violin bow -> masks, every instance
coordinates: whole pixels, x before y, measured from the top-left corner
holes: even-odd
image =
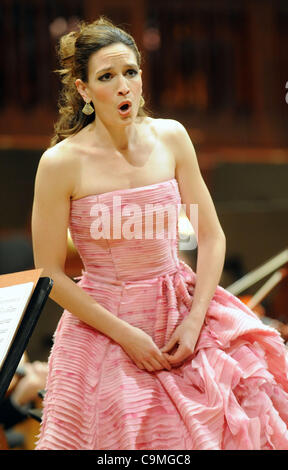
[[[261,301],[266,294],[288,274],[287,268],[278,269],[288,262],[288,248],[279,253],[257,268],[248,273],[238,280],[230,285],[226,289],[234,295],[238,295],[252,285],[261,280],[268,275],[272,273],[277,270],[254,295],[250,300],[248,304],[249,308],[252,308]]]

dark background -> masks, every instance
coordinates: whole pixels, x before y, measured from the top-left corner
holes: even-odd
[[[34,267],[31,243],[31,215],[35,174],[40,156],[49,143],[57,113],[59,83],[57,75],[53,72],[57,67],[55,48],[61,35],[75,28],[79,20],[92,20],[103,14],[132,34],[142,54],[144,97],[154,116],[179,120],[187,129],[195,148],[202,173],[213,198],[219,218],[227,239],[226,262],[220,284],[225,287],[287,248],[288,222],[288,78],[287,61],[288,39],[288,2],[283,0],[185,0],[113,0],[1,0],[0,9],[1,58],[0,81],[0,266],[1,274]],[[51,338],[62,309],[49,299],[29,346],[30,359],[46,360],[51,344]],[[266,314],[288,323],[288,284],[286,278],[269,293],[264,302]],[[81,273],[81,263],[70,245],[67,261],[67,275],[74,276]],[[195,253],[183,252],[183,258],[194,267]],[[251,286],[245,293],[254,293],[264,280]]]

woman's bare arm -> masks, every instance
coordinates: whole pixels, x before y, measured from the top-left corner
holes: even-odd
[[[194,317],[198,315],[201,317],[207,311],[210,301],[214,294],[222,273],[225,258],[226,244],[226,240],[225,235],[221,226],[210,194],[201,174],[194,147],[188,134],[184,126],[178,122],[174,120],[175,126],[173,136],[176,160],[176,176],[179,186],[182,202],[186,205],[187,217],[191,216],[189,210],[191,204],[196,204],[198,212],[198,241],[197,264],[196,268],[197,280],[194,295],[192,310]]]
[[[191,333],[190,337],[193,336],[191,347],[193,349],[195,345],[211,300],[214,294],[220,279],[224,265],[226,246],[226,238],[219,221],[216,212],[212,199],[200,172],[194,147],[186,130],[183,125],[178,122],[173,120],[169,120],[170,132],[167,133],[170,145],[174,152],[176,161],[176,176],[179,186],[182,201],[185,205],[187,217],[190,218],[190,204],[197,205],[198,215],[198,231],[196,228],[196,235],[198,235],[198,247],[196,271],[196,284],[193,297],[193,301],[189,316],[191,320]],[[174,358],[175,362],[183,360],[183,357],[188,356],[189,351],[181,348],[179,348]],[[187,331],[187,325],[184,326],[183,332]]]
[[[176,159],[176,176],[179,186],[182,202],[186,205],[187,215],[189,218],[190,214],[189,209],[191,204],[197,205],[198,217],[198,243],[197,264],[196,269],[197,279],[192,308],[193,317],[205,315],[220,279],[224,264],[226,248],[226,238],[220,223],[210,194],[201,174],[194,147],[188,134],[183,125],[174,120],[175,128],[173,137]]]
[[[65,162],[64,152],[56,152],[53,148],[46,151],[41,157],[36,175],[34,197],[32,213],[32,236],[35,268],[44,268],[43,274],[51,277],[54,281],[50,296],[54,301],[86,323],[119,342],[119,335],[124,334],[129,325],[108,311],[96,301],[71,279],[65,273],[65,263],[67,252],[67,231],[69,222],[70,204],[70,196],[73,190],[73,167],[68,160]]]
[[[46,151],[42,156],[39,163],[35,181],[35,187],[32,214],[32,236],[35,268],[43,268],[43,275],[51,277],[54,282],[50,295],[54,301],[84,322],[106,335],[121,345],[126,352],[140,368],[146,368],[150,370],[171,366],[148,335],[142,331],[117,317],[102,306],[65,274],[65,263],[67,251],[67,231],[69,222],[70,206],[70,197],[73,192],[75,169],[64,152],[57,151],[53,148]]]

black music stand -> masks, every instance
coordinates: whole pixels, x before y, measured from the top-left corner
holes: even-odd
[[[15,373],[18,365],[24,353],[30,338],[39,318],[42,310],[47,300],[53,285],[53,280],[48,277],[39,277],[31,297],[17,331],[7,355],[0,370],[0,403],[5,395]]]

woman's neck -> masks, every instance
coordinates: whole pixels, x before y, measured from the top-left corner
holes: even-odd
[[[96,118],[91,124],[90,130],[97,136],[97,140],[101,141],[101,146],[110,147],[114,148],[118,151],[127,151],[131,146],[135,146],[139,141],[139,122],[133,121],[130,125],[124,126],[108,126]]]

